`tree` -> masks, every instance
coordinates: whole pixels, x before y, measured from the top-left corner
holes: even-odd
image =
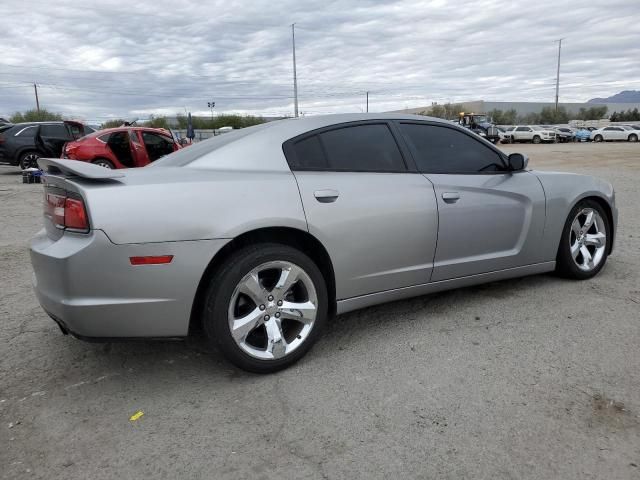
[[[114,120],[109,120],[102,123],[101,128],[103,129],[121,127],[126,121],[121,119],[112,119]]]
[[[497,109],[495,109],[487,113],[495,124],[500,125],[512,125],[516,123],[517,119],[517,111],[514,109],[504,111]]]
[[[578,120],[597,120],[605,118],[607,112],[607,108],[608,107],[604,106],[597,107],[585,108],[584,107],[580,108],[578,113],[576,116]]]
[[[545,124],[561,124],[569,122],[569,115],[565,107],[561,106],[557,110],[553,107],[544,107],[540,113],[540,123]]]
[[[11,123],[33,122],[38,121],[57,121],[62,120],[62,115],[58,113],[52,112],[45,109],[40,109],[39,113],[36,109],[32,109],[24,112],[15,112],[9,119]]]
[[[143,122],[142,126],[150,127],[155,128],[160,128],[169,129],[169,125],[168,121],[166,117],[162,116],[155,117],[154,115],[151,115],[149,120],[145,122]]]
[[[427,110],[417,113],[420,115],[430,116],[450,120],[457,120],[462,109],[462,105],[458,104],[451,104],[447,104],[441,105],[436,104],[431,107]]]

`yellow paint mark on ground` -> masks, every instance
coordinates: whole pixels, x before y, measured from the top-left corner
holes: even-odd
[[[144,412],[142,411],[138,411],[130,417],[129,420],[133,422],[134,421],[136,421],[141,418],[144,414]]]

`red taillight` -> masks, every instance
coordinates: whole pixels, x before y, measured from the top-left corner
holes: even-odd
[[[89,227],[86,213],[83,201],[76,199],[67,197],[65,203],[65,212],[64,210],[65,217],[64,221],[67,228],[87,231]]]
[[[84,203],[81,199],[71,197],[61,194],[45,193],[45,215],[49,217],[57,228],[68,229],[85,233],[89,231],[89,224]]]
[[[164,255],[160,256],[142,256],[130,257],[130,261],[131,265],[148,265],[167,264],[171,262],[173,258],[173,255]]]

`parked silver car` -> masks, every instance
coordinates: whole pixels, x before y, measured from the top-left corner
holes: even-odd
[[[328,316],[386,302],[480,283],[555,270],[568,277],[585,280],[601,271],[613,246],[617,217],[613,186],[592,176],[530,171],[525,156],[515,153],[508,156],[475,134],[451,123],[421,116],[358,114],[289,119],[240,130],[184,148],[143,169],[109,170],[87,163],[57,159],[38,160],[45,173],[45,228],[30,242],[35,291],[43,308],[64,330],[82,338],[183,337],[200,324],[229,360],[248,371],[267,372],[282,368],[301,358],[318,338]]]

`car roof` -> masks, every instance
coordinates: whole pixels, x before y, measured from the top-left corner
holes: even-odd
[[[441,124],[445,126],[467,130],[446,120],[425,116],[394,113],[353,113],[349,114],[322,115],[284,119],[232,131],[195,144],[167,156],[153,163],[152,166],[189,166],[193,168],[239,169],[272,170],[281,170],[288,168],[284,159],[282,148],[283,143],[292,138],[319,129],[353,122],[398,120],[427,121]],[[241,163],[236,159],[243,158]]]
[[[166,129],[149,127],[129,126],[125,126],[121,127],[114,127],[95,131],[87,136],[101,136],[105,134],[121,131],[128,131],[132,130],[143,131],[148,131],[163,134],[166,136],[171,136],[170,132]]]

